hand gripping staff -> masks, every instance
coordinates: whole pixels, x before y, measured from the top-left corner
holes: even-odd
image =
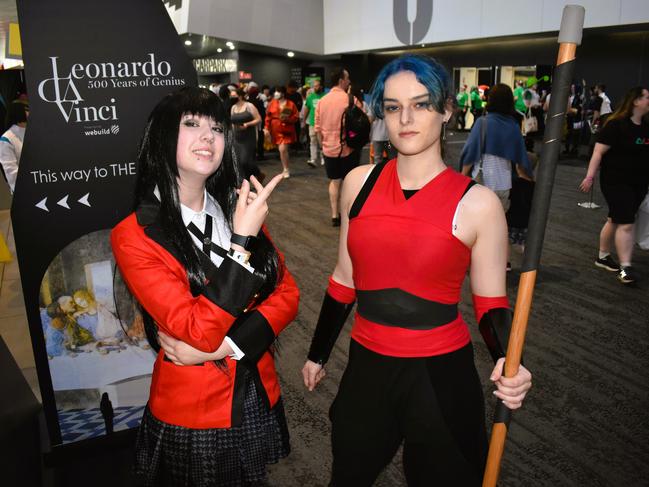
[[[529,223],[529,228],[510,337],[508,344],[504,371],[506,377],[515,376],[519,368],[538,267],[543,243],[560,146],[562,130],[574,68],[576,47],[581,44],[583,23],[585,12],[584,6],[568,5],[564,7],[558,39],[559,48],[552,86],[552,93],[544,137],[544,147],[541,157]],[[486,467],[482,487],[496,487],[511,412],[502,402],[498,400],[495,413]]]

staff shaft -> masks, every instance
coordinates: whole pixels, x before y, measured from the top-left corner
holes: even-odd
[[[504,372],[505,377],[514,377],[519,369],[531,307],[549,211],[554,180],[560,147],[561,137],[572,77],[577,44],[581,42],[581,30],[583,25],[584,11],[583,7],[573,6],[565,6],[561,31],[559,35],[560,43],[552,87],[552,94],[543,142],[543,147],[530,217],[528,234],[511,331],[507,351]],[[499,400],[496,409],[482,487],[495,487],[499,476],[501,462],[511,415],[511,411]],[[567,43],[566,38],[577,41]]]

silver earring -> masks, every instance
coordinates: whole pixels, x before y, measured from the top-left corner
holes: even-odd
[[[442,127],[442,141],[445,141],[446,139],[446,128],[447,122],[443,122]]]

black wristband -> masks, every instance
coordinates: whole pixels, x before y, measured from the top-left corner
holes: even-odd
[[[506,308],[494,308],[487,311],[483,316],[479,324],[479,329],[485,343],[490,353],[494,363],[500,358],[505,357],[508,345],[512,319],[512,312]]]
[[[345,304],[336,300],[326,292],[308,355],[308,359],[316,363],[323,365],[328,361],[330,354],[349,314],[353,307],[354,303]]]
[[[243,236],[232,232],[231,239],[231,243],[242,246],[246,250],[250,250],[251,247],[256,237],[252,236],[253,235]]]

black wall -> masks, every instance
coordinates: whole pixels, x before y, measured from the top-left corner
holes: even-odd
[[[578,47],[575,74],[577,80],[585,79],[588,86],[603,81],[607,86],[607,92],[614,103],[621,100],[625,92],[630,88],[637,85],[649,86],[649,34],[647,25],[634,26],[637,30],[615,33],[595,31],[584,31],[582,45]],[[554,65],[558,50],[558,45],[555,38],[488,41],[478,43],[468,42],[462,45],[418,49],[413,51],[435,57],[451,72],[454,67],[522,66],[533,65]],[[342,64],[348,68],[353,82],[358,82],[365,88],[369,88],[380,69],[397,55],[369,53],[361,54],[343,55]]]
[[[628,89],[637,85],[649,86],[649,24],[625,27],[626,32],[615,32],[590,29],[584,32],[582,45],[578,48],[575,75],[576,80],[584,79],[589,86],[601,81],[607,85],[607,92],[614,103],[620,100]],[[454,67],[531,66],[555,65],[558,47],[555,37],[493,40],[476,42],[471,41],[458,45],[418,49],[412,51],[436,57],[451,73]],[[381,68],[399,54],[381,53],[344,54],[333,60],[305,60],[239,50],[239,70],[252,73],[255,82],[272,86],[285,84],[290,78],[291,69],[301,67],[306,75],[309,67],[324,67],[325,85],[329,86],[329,74],[336,66],[342,66],[349,70],[352,83],[368,91]],[[231,79],[200,78],[201,83],[238,81],[237,73],[232,73]]]
[[[2,98],[3,102],[0,102],[0,129],[3,133],[8,127],[5,120],[6,112],[6,105],[17,99],[19,95],[26,92],[24,73],[22,69],[14,69],[10,70],[0,70],[0,95]]]
[[[340,64],[338,61],[313,61],[301,59],[289,58],[285,56],[277,56],[265,54],[261,54],[250,51],[241,50],[239,53],[239,70],[253,73],[253,80],[260,85],[266,84],[272,86],[285,85],[290,78],[291,69],[296,68],[303,68],[303,74],[308,74],[309,67],[317,67],[324,68],[325,72],[325,82],[327,82],[330,71],[336,66]]]

